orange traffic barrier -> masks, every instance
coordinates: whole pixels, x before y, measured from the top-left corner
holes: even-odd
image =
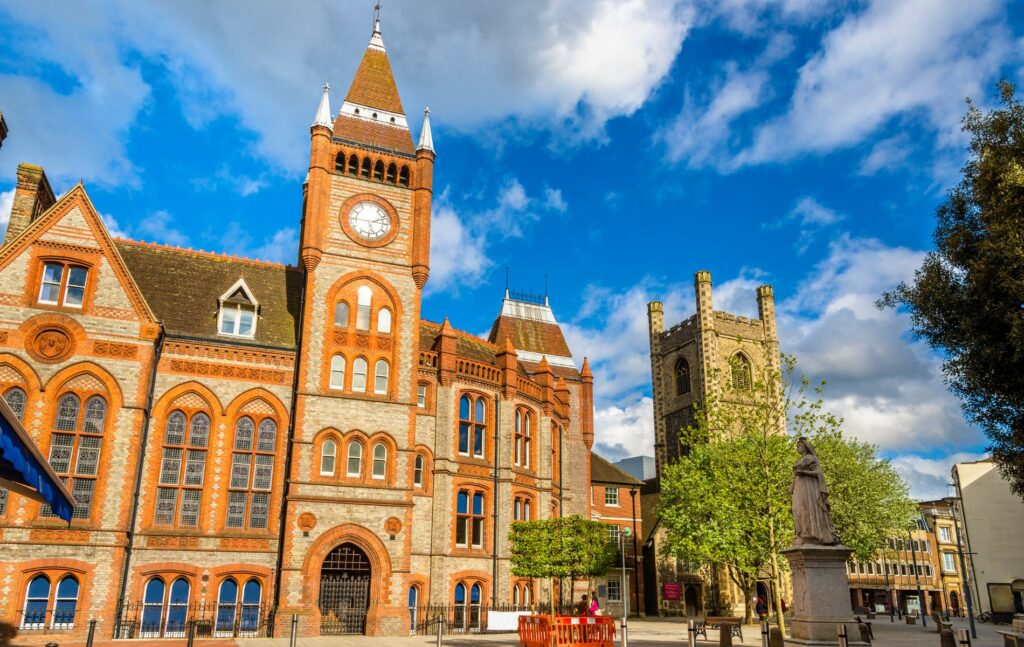
[[[533,615],[519,617],[518,633],[522,647],[550,647],[554,646],[591,647],[612,647],[615,635],[615,618],[604,616],[595,617],[557,616]]]

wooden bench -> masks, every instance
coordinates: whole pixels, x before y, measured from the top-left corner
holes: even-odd
[[[743,638],[741,629],[743,620],[739,617],[728,617],[708,616],[701,620],[695,621],[695,634],[700,634],[707,640],[706,628],[721,630],[727,628],[732,636],[737,636],[742,642]]]

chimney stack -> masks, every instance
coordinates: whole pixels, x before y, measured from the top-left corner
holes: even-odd
[[[25,163],[18,165],[17,174],[17,183],[12,208],[4,241],[5,246],[17,237],[42,213],[55,203],[55,197],[42,167]]]

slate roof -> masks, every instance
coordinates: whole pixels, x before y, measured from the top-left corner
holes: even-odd
[[[530,351],[550,356],[573,357],[558,324],[515,317],[504,315],[500,315],[493,324],[488,340],[494,344],[502,343],[506,337],[510,338],[514,347],[518,350]]]
[[[496,365],[496,356],[498,349],[492,344],[468,333],[456,330],[457,339],[456,352],[461,357],[488,364]],[[426,320],[421,320],[420,341],[420,350],[433,351],[436,339],[440,330],[440,325]]]
[[[169,335],[198,338],[225,343],[239,343],[274,348],[295,349],[302,283],[302,271],[293,267],[221,255],[124,240],[116,240],[115,245],[152,311]],[[259,305],[259,319],[254,340],[217,335],[218,299],[242,277]]]
[[[644,483],[595,453],[591,451],[590,455],[591,477],[591,482],[596,483],[606,483],[633,486],[639,486]]]

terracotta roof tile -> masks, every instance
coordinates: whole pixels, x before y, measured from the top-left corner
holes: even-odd
[[[411,155],[415,153],[410,132],[406,129],[366,120],[348,115],[339,114],[334,123],[333,132],[335,137],[344,139],[353,142],[387,150],[395,151]]]
[[[239,341],[278,348],[295,348],[302,277],[301,271],[293,267],[216,254],[186,250],[118,239],[115,244],[149,306],[169,334],[203,338],[224,343]],[[260,306],[255,339],[245,340],[217,335],[218,300],[240,277],[244,279]]]
[[[353,79],[352,83],[346,96],[345,101],[394,113],[405,114],[403,109],[398,91],[387,55],[383,51],[370,47],[366,51]]]
[[[467,332],[456,330],[457,340],[456,351],[459,356],[468,359],[494,365],[496,361],[496,356],[498,349],[494,345]],[[440,328],[438,324],[425,320],[421,320],[420,345],[420,350],[433,350]]]
[[[572,355],[560,328],[557,324],[502,315],[495,320],[488,338],[492,343],[496,343],[508,336],[511,340],[516,349],[534,352],[551,356],[568,357]]]

